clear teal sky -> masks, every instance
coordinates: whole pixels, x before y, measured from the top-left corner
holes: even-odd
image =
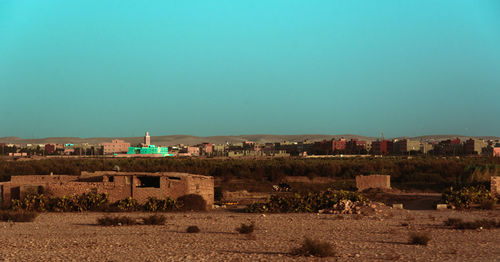
[[[168,1],[54,0],[48,1],[0,0],[0,136],[17,136],[25,138],[56,136],[138,136],[148,129],[152,135],[187,134],[205,136],[211,135],[264,134],[298,134],[311,133],[334,134],[352,133],[373,136],[413,136],[429,134],[500,135],[500,0],[432,0],[298,1],[288,0]]]

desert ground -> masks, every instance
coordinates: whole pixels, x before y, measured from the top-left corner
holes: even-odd
[[[165,225],[157,226],[136,225],[132,226],[115,226],[105,227],[97,225],[96,219],[105,215],[117,216],[124,215],[140,218],[151,214],[138,212],[128,213],[42,213],[32,222],[24,223],[0,222],[0,261],[296,261],[385,261],[389,260],[402,261],[500,261],[500,229],[480,230],[453,230],[443,226],[443,221],[450,217],[468,220],[483,218],[500,218],[500,210],[490,211],[465,211],[401,210],[388,207],[370,215],[300,214],[250,214],[223,210],[204,212],[163,213],[167,218]],[[299,247],[305,236],[328,241],[335,245],[337,256],[326,258],[303,257],[293,256],[289,252],[294,248]],[[427,246],[409,245],[408,240],[410,232],[427,232],[432,239]],[[255,222],[256,228],[252,236],[240,234],[234,230],[241,224]],[[186,233],[186,228],[191,225],[196,225],[201,229],[201,233]]]

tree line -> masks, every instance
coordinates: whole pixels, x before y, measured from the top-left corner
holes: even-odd
[[[93,159],[83,158],[75,159],[53,158],[29,161],[14,161],[0,160],[0,181],[8,181],[10,176],[34,174],[46,175],[51,173],[56,174],[79,175],[81,171],[89,171],[112,170],[119,165],[120,171],[153,172],[185,172],[218,177],[228,181],[232,179],[250,179],[256,181],[264,181],[279,182],[286,176],[327,177],[341,179],[353,179],[356,175],[383,174],[391,175],[391,180],[394,185],[400,184],[411,188],[430,187],[443,188],[450,185],[461,185],[483,183],[489,180],[489,176],[500,170],[500,158],[487,157],[467,158],[450,158],[422,157],[409,159],[396,157],[392,158],[320,159],[288,158],[262,159],[208,159],[186,158],[141,158]]]

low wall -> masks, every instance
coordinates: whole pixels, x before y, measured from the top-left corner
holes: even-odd
[[[370,175],[366,176],[360,175],[356,177],[356,186],[358,190],[358,191],[362,191],[366,189],[373,188],[387,189],[391,189],[390,182],[390,176],[388,175]]]
[[[493,196],[500,197],[500,176],[492,176],[491,179],[490,188],[492,197]]]

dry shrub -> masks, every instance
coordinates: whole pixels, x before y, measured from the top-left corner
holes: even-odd
[[[445,222],[444,220],[444,225],[447,226],[451,226],[453,227],[458,224],[463,223],[463,220],[459,218],[448,218]]]
[[[452,227],[454,229],[480,229],[478,228],[487,229],[496,228],[500,227],[500,221],[498,221],[498,222],[493,219],[482,219],[466,222],[465,222],[461,219],[452,218],[448,218],[448,220],[444,221],[444,225]]]
[[[255,228],[255,224],[253,221],[252,223],[247,225],[243,223],[242,222],[241,226],[235,229],[237,231],[241,234],[249,234],[253,233],[253,232]]]
[[[195,194],[189,194],[180,197],[176,200],[178,201],[180,206],[180,210],[187,211],[206,211],[207,209],[207,204],[205,200],[204,200],[202,196]]]
[[[98,225],[105,226],[113,226],[132,225],[136,225],[137,223],[136,219],[126,216],[110,217],[112,216],[103,216],[105,217],[98,218],[97,221]]]
[[[4,221],[23,222],[32,222],[38,216],[38,212],[26,211],[0,211],[0,221]]]
[[[489,200],[484,200],[480,203],[480,207],[481,209],[490,210],[494,210],[496,206],[496,200],[494,199],[487,199]]]
[[[414,232],[415,233],[411,233],[410,236],[409,243],[415,245],[427,245],[430,240],[430,236],[426,233],[422,233]]]
[[[196,226],[189,226],[186,231],[188,233],[199,233],[200,231],[200,229]]]
[[[328,257],[335,256],[337,253],[334,246],[330,243],[325,241],[322,241],[317,239],[313,239],[306,237],[301,247],[293,249],[292,252],[293,255],[306,256],[324,257]]]
[[[147,217],[142,218],[143,220],[144,225],[161,225],[165,224],[166,218],[164,215],[158,215],[154,214],[156,215],[151,215]]]

